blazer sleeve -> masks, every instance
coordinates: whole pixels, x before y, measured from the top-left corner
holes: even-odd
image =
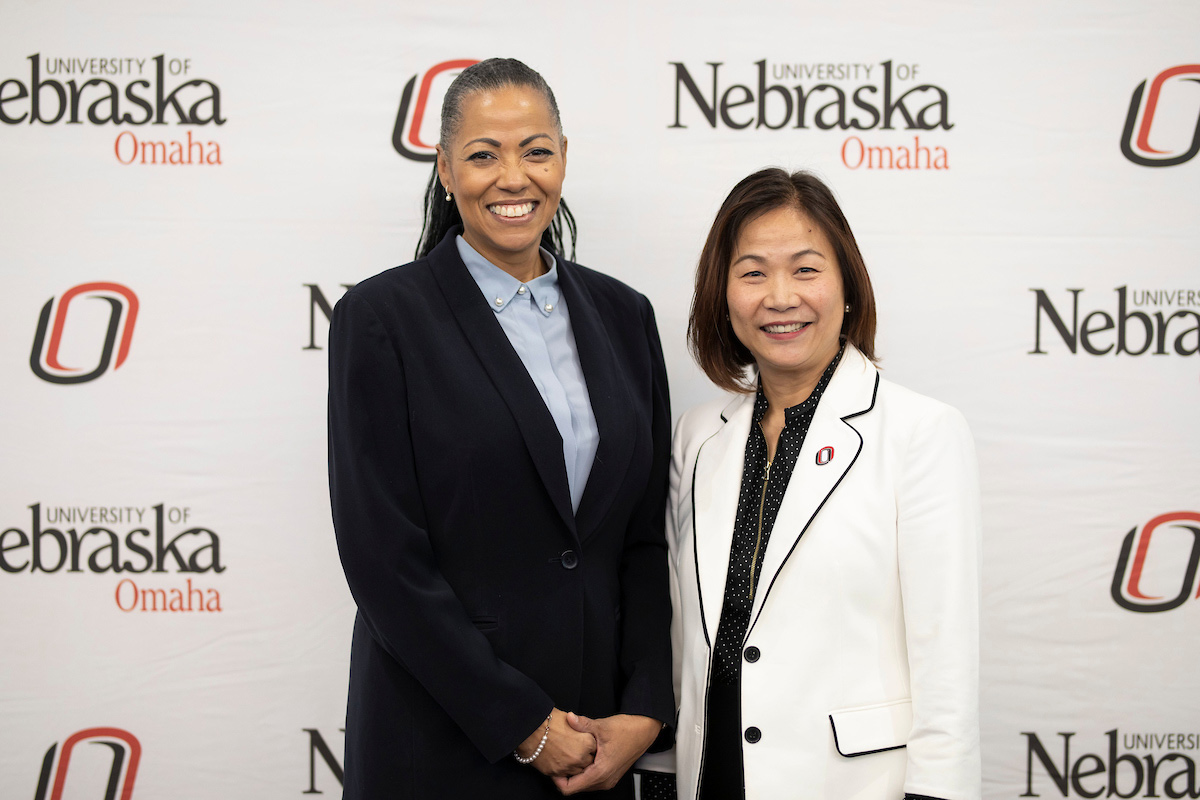
[[[907,747],[908,763],[904,788],[907,794],[960,800],[974,800],[982,795],[978,711],[978,641],[981,561],[981,524],[977,466],[973,443],[966,421],[956,410],[940,404],[914,426],[899,486],[897,545],[901,591],[910,670],[913,724]]]
[[[667,548],[664,531],[664,518],[670,457],[670,412],[666,370],[653,311],[648,301],[643,298],[642,318],[652,371],[652,465],[647,483],[626,530],[620,569],[622,619],[620,659],[624,683],[619,701],[621,713],[644,715],[674,725],[674,695],[672,690],[670,633],[671,603],[668,585]],[[659,749],[669,742],[670,730],[654,746]]]
[[[374,640],[428,691],[491,763],[508,755],[543,722],[554,702],[532,679],[497,657],[485,637],[476,628],[435,562],[416,477],[417,469],[408,427],[407,387],[400,352],[369,301],[351,291],[338,303],[330,320],[328,430],[330,494],[338,548],[351,593]]]

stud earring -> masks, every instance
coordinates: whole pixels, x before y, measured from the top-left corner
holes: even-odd
[[[446,190],[445,199],[448,203],[452,200],[452,195],[447,185]]]
[[[845,306],[845,313],[850,313],[851,309],[851,305],[847,304]]]

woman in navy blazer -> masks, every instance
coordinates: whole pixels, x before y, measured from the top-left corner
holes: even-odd
[[[426,228],[417,261],[379,274],[349,290],[334,310],[330,329],[329,468],[334,524],[344,570],[358,609],[352,647],[345,761],[346,800],[447,797],[534,798],[598,790],[606,797],[632,797],[632,781],[623,774],[673,717],[667,560],[663,526],[669,457],[670,418],[665,370],[652,309],[647,299],[616,280],[561,258],[561,221],[572,222],[559,203],[566,148],[552,94],[540,76],[518,61],[491,59],[469,68],[456,79],[444,102],[438,162],[426,197]],[[463,260],[462,243],[522,284],[554,268],[599,438],[585,486],[574,508],[560,431],[540,389]]]

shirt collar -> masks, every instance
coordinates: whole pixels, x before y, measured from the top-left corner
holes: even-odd
[[[828,385],[844,352],[845,344],[843,340],[838,352],[822,374],[809,397],[799,404],[784,409],[786,424],[791,424],[800,414],[815,409],[825,389]],[[761,376],[758,383],[753,415],[755,422],[760,422],[768,409],[769,405],[762,387]]]
[[[461,258],[493,311],[500,314],[515,299],[529,294],[533,306],[544,316],[550,316],[559,308],[560,294],[556,260],[553,254],[544,248],[538,249],[549,269],[546,273],[526,283],[522,283],[505,271],[491,263],[459,235],[455,240]]]

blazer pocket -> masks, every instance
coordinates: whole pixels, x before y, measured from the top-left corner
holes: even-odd
[[[482,631],[493,630],[498,627],[498,616],[474,616],[469,619],[475,627]]]
[[[835,746],[839,754],[845,757],[856,757],[905,747],[912,729],[912,716],[911,699],[906,699],[831,711],[829,717],[833,732]]]

